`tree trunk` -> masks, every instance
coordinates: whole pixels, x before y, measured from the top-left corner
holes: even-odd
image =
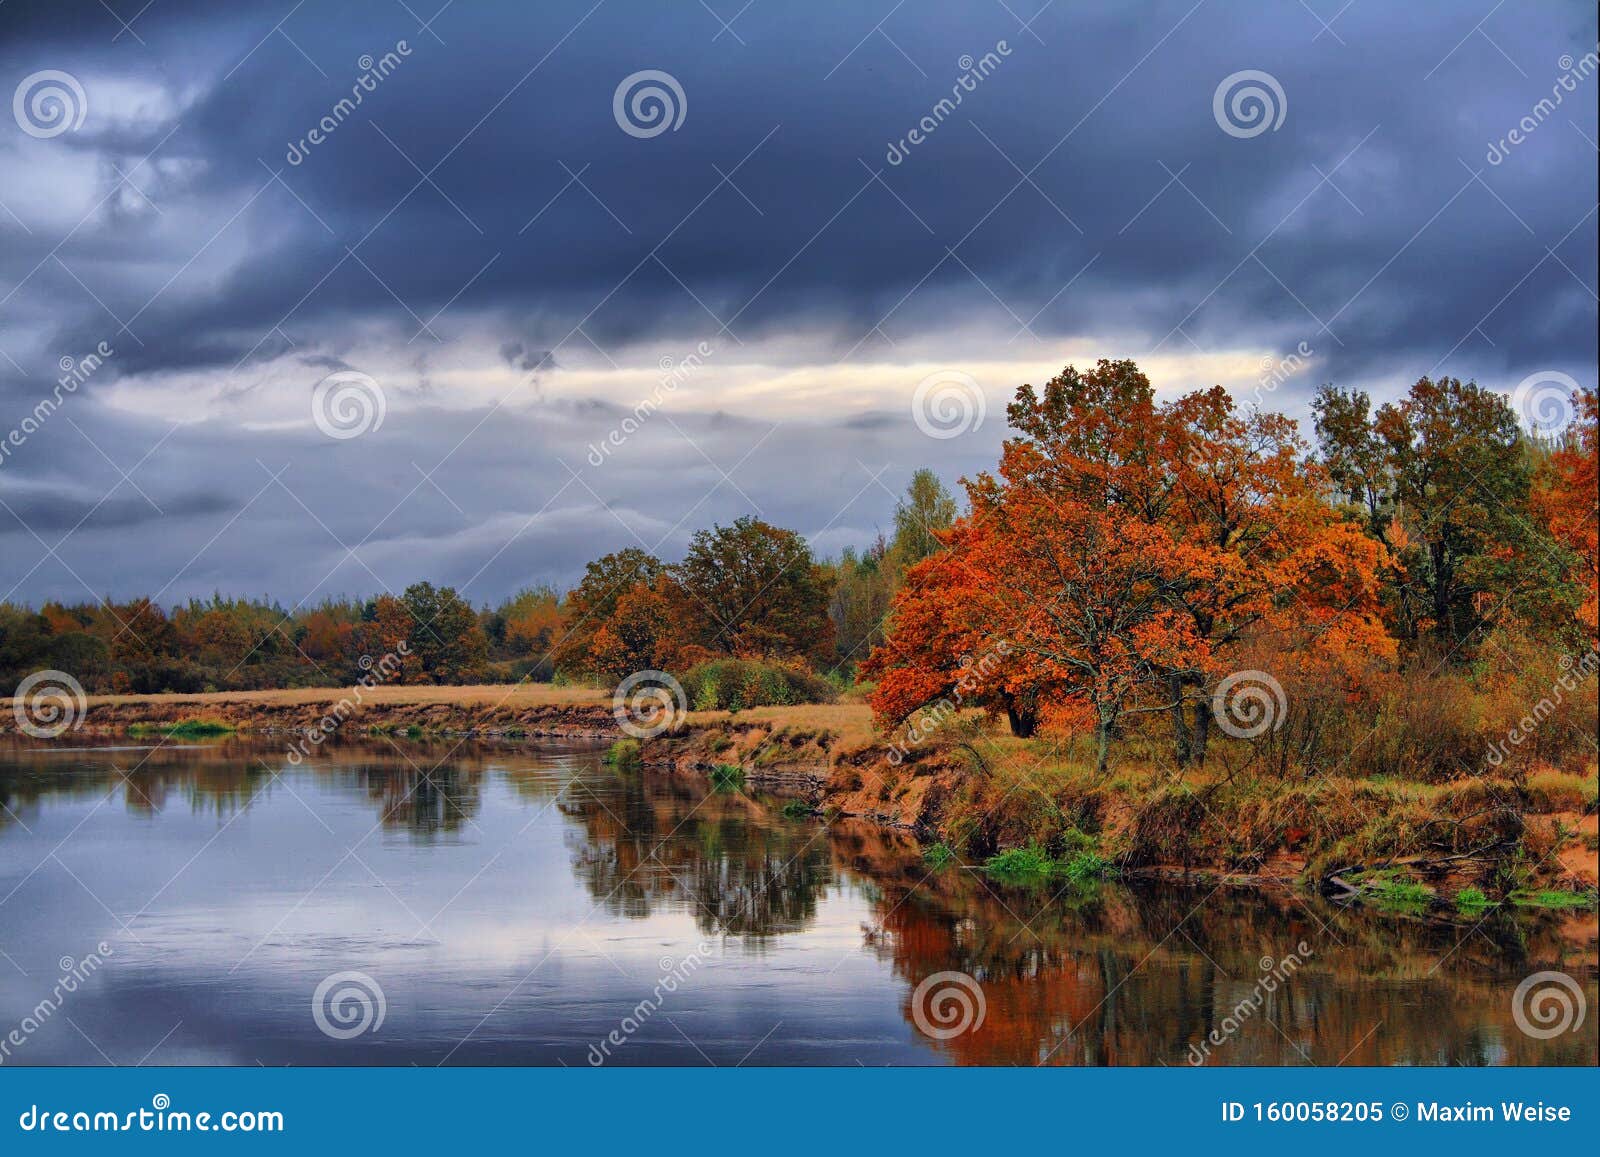
[[[1113,721],[1102,714],[1097,723],[1096,732],[1096,776],[1104,776],[1108,770],[1111,734],[1113,727]]]
[[[1183,693],[1184,682],[1182,676],[1174,675],[1169,677],[1169,689],[1172,699],[1172,703],[1169,712],[1173,728],[1176,765],[1181,769],[1189,764],[1192,750],[1190,730],[1184,710]]]
[[[1191,760],[1194,767],[1202,767],[1205,761],[1210,729],[1212,721],[1211,704],[1207,699],[1194,703],[1194,721],[1191,745]]]
[[[1038,724],[1036,711],[1018,703],[1015,697],[1007,695],[1005,699],[1005,709],[1013,734],[1019,738],[1032,738],[1036,732]]]
[[[1435,543],[1430,548],[1433,587],[1432,598],[1435,621],[1435,635],[1446,647],[1455,641],[1455,634],[1452,610],[1452,594],[1453,578],[1446,550],[1442,543]]]

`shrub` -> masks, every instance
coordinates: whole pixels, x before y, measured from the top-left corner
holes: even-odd
[[[831,702],[835,697],[834,689],[826,680],[805,670],[772,663],[735,659],[717,659],[694,665],[682,676],[681,682],[692,706],[696,711],[723,710],[737,711],[745,708]]]
[[[934,871],[940,870],[954,860],[955,854],[951,848],[944,842],[938,842],[924,849],[922,855],[924,862]]]
[[[790,800],[782,806],[780,813],[785,819],[798,819],[807,818],[811,815],[813,810],[810,804],[803,800]]]
[[[716,764],[711,771],[709,778],[715,791],[733,791],[742,787],[745,782],[745,772],[741,766],[733,764]]]

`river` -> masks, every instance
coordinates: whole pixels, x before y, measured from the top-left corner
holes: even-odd
[[[0,1063],[63,1065],[776,1065],[1595,1064],[1597,979],[1593,934],[1547,913],[1459,926],[1283,893],[1170,884],[1002,887],[956,864],[931,872],[910,837],[856,822],[783,814],[784,799],[749,790],[715,790],[697,778],[610,768],[592,747],[473,742],[455,744],[382,738],[327,746],[295,764],[285,741],[101,742],[96,746],[0,745]],[[1553,1035],[1513,1007],[1519,984],[1538,971],[1559,973],[1588,1014]]]

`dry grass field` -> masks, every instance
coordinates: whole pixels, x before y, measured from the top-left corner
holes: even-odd
[[[610,701],[610,692],[575,686],[556,686],[546,683],[524,683],[520,684],[448,686],[419,685],[415,686],[382,685],[360,688],[362,702],[391,706],[430,704],[474,707],[478,706],[537,707],[560,705],[590,705]],[[183,708],[192,705],[198,708],[223,704],[251,704],[267,706],[301,705],[336,701],[351,694],[351,688],[324,687],[274,690],[223,692],[186,695],[178,694],[89,696],[88,706],[112,706],[155,705]]]

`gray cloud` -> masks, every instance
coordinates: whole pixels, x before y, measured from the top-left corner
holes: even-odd
[[[728,483],[666,422],[654,422],[597,472],[584,455],[628,407],[544,403],[547,373],[592,363],[653,364],[646,347],[728,330],[727,344],[784,348],[788,365],[911,361],[960,332],[973,360],[1040,359],[1066,342],[1132,357],[1314,347],[1319,376],[1385,391],[1428,371],[1511,385],[1530,372],[1555,368],[1595,383],[1597,75],[1559,83],[1596,45],[1593,4],[1504,5],[1483,22],[1454,3],[1312,8],[1186,0],[1044,7],[946,2],[906,4],[883,23],[847,0],[749,7],[725,33],[709,13],[624,0],[449,6],[428,31],[393,0],[304,4],[274,33],[283,5],[153,4],[123,37],[101,4],[12,1],[0,9],[0,74],[10,84],[45,67],[79,75],[90,102],[84,129],[42,141],[0,125],[0,429],[16,424],[57,377],[56,361],[109,340],[118,354],[72,402],[74,419],[125,469],[168,431],[117,390],[193,391],[198,422],[170,436],[134,475],[165,513],[159,516],[79,433],[56,422],[0,466],[0,494],[41,536],[69,530],[114,482],[123,487],[67,539],[62,556],[95,590],[259,588],[296,599],[332,567],[338,590],[373,589],[376,579],[344,551],[418,486],[356,554],[382,579],[470,579],[483,598],[536,578],[566,581],[599,546],[669,535],[759,507],[834,549],[887,520],[890,502],[860,466],[933,464],[952,481],[999,445],[987,437],[931,443],[890,409],[785,425]],[[246,420],[255,401],[358,364],[379,334],[409,369],[381,431],[343,444]],[[689,102],[681,129],[638,140],[613,122],[612,92],[623,76],[649,67],[673,73]],[[1271,73],[1288,100],[1282,127],[1245,140],[1226,134],[1212,117],[1218,82],[1246,68]],[[769,425],[759,403],[732,399],[667,414],[717,461],[730,466]],[[491,363],[540,380],[502,409],[460,399],[459,348],[475,342]],[[884,155],[951,93],[964,65],[1005,40],[1008,53],[897,165]],[[295,164],[285,153],[350,94],[364,66],[405,40],[409,54]],[[31,568],[38,545],[5,515],[0,580],[8,587]],[[78,595],[78,582],[48,559],[13,596]],[[257,500],[262,460],[283,476],[332,536],[276,484]],[[1485,155],[1527,116],[1541,122],[1497,164]],[[1312,382],[1297,382],[1277,400],[1292,410]],[[437,491],[419,473],[447,456]]]

